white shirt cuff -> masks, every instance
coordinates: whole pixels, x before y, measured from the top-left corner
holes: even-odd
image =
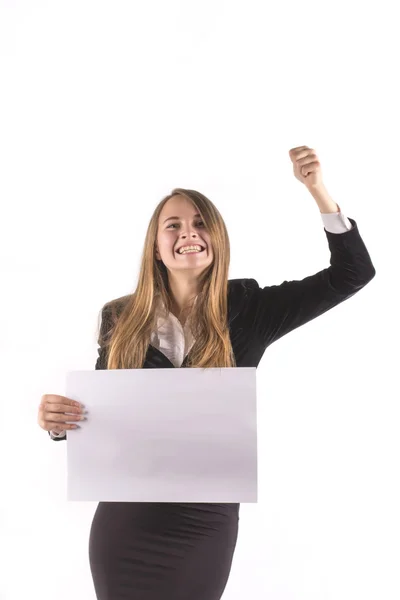
[[[320,213],[325,229],[329,232],[338,234],[343,233],[352,229],[352,225],[348,218],[341,212],[339,205],[338,204],[339,212],[333,213]]]
[[[57,432],[50,431],[50,435],[51,439],[57,438],[61,438],[65,436],[66,435],[66,431],[65,430],[59,433],[55,433]]]

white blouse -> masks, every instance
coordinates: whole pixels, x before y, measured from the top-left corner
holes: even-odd
[[[165,354],[174,365],[176,367],[180,367],[185,357],[192,347],[195,341],[191,333],[188,320],[186,321],[184,327],[174,314],[170,313],[166,316],[164,307],[160,305],[157,321],[157,329],[151,334],[151,344]],[[320,213],[325,229],[330,232],[340,234],[352,229],[349,219],[342,214],[339,207],[339,212],[326,214]],[[65,437],[66,431],[63,431],[58,434],[51,430],[50,435],[51,439]]]

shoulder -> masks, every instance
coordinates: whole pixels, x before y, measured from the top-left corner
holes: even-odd
[[[239,279],[234,279],[228,280],[228,294],[237,297],[246,297],[251,291],[259,288],[258,282],[254,279],[250,278],[241,278]]]
[[[128,295],[109,301],[103,306],[102,311],[103,315],[109,315],[114,316],[118,318],[122,312],[129,302],[132,297],[132,294],[128,294]]]
[[[241,278],[239,279],[234,279],[228,280],[228,302],[231,314],[236,314],[243,310],[244,307],[248,305],[249,301],[253,296],[255,292],[259,289],[259,284],[254,278]]]
[[[102,345],[108,340],[120,316],[132,297],[132,293],[131,294],[106,302],[101,309],[99,317],[99,344]]]

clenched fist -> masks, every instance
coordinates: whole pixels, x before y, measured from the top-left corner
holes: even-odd
[[[305,185],[308,190],[318,187],[323,186],[321,168],[320,163],[314,149],[311,149],[306,146],[302,146],[294,148],[289,151],[289,155],[293,163],[293,170],[295,177]]]

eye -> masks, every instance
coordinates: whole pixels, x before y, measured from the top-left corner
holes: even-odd
[[[168,226],[167,225],[167,229],[174,226],[178,225],[178,223],[173,223]],[[204,226],[204,222],[201,220],[197,222],[197,224],[201,223],[202,225],[203,226]]]

